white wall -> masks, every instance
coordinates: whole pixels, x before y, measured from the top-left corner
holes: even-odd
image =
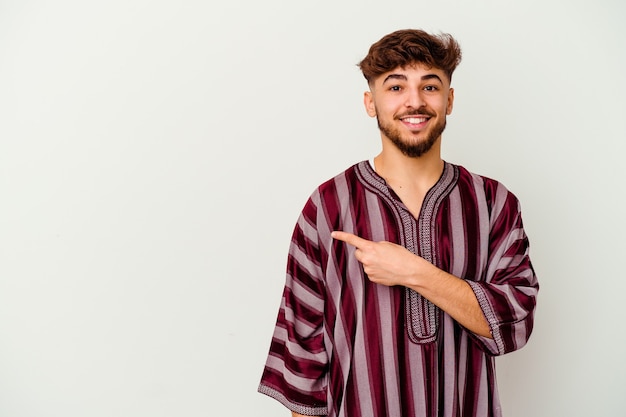
[[[378,132],[360,105],[365,83],[355,65],[373,42],[394,29],[413,27],[453,33],[464,47],[464,60],[455,75],[456,103],[444,137],[444,158],[501,180],[520,197],[541,287],[535,332],[527,348],[499,359],[501,394],[507,417],[622,416],[624,412],[625,278],[622,262],[625,251],[624,190],[626,31],[622,23],[626,8],[619,0],[577,1],[337,1],[299,2],[286,0],[213,2],[160,0],[61,1],[0,1],[0,415],[9,417],[270,416],[288,415],[280,405],[256,392],[279,302],[289,235],[301,207],[315,186],[351,164],[379,152]]]

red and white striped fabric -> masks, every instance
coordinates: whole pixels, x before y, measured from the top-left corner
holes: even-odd
[[[425,198],[419,218],[412,216],[396,195],[365,160],[321,185],[308,200],[295,227],[288,258],[287,277],[277,322],[259,391],[278,400],[291,410],[307,415],[328,415],[334,417],[419,417],[501,416],[493,357],[522,348],[532,331],[538,283],[529,258],[529,243],[523,228],[518,199],[499,182],[470,173],[462,167],[446,163],[442,176]],[[370,282],[353,254],[354,248],[330,237],[333,230],[343,230],[369,240],[394,242],[425,258],[440,268],[469,282],[491,327],[493,340],[469,332],[415,291],[402,287],[386,287]]]

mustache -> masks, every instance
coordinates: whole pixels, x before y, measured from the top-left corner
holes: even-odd
[[[424,116],[433,117],[437,115],[432,111],[423,106],[421,108],[409,110],[406,112],[397,116],[397,118],[407,117],[408,116]]]

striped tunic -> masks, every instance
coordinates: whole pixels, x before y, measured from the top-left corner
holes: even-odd
[[[497,391],[494,357],[521,348],[527,341],[532,331],[538,284],[529,257],[529,244],[523,228],[518,199],[499,182],[470,173],[462,167],[446,163],[442,176],[426,195],[419,218],[414,217],[368,162],[363,161],[321,185],[308,200],[296,224],[289,251],[286,282],[277,321],[259,391],[279,401],[291,410],[307,415],[326,415],[334,417],[493,417],[502,415]],[[387,287],[370,282],[355,257],[353,247],[330,237],[333,230],[343,230],[369,240],[394,242],[469,283],[489,324],[494,339],[481,337],[468,331],[415,291],[401,286]]]

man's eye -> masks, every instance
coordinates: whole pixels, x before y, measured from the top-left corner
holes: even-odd
[[[438,89],[437,87],[433,85],[428,85],[430,86],[425,86],[424,89],[426,91],[437,91]]]
[[[394,86],[390,87],[390,90],[393,91],[400,91],[401,89],[401,87],[399,86]]]

